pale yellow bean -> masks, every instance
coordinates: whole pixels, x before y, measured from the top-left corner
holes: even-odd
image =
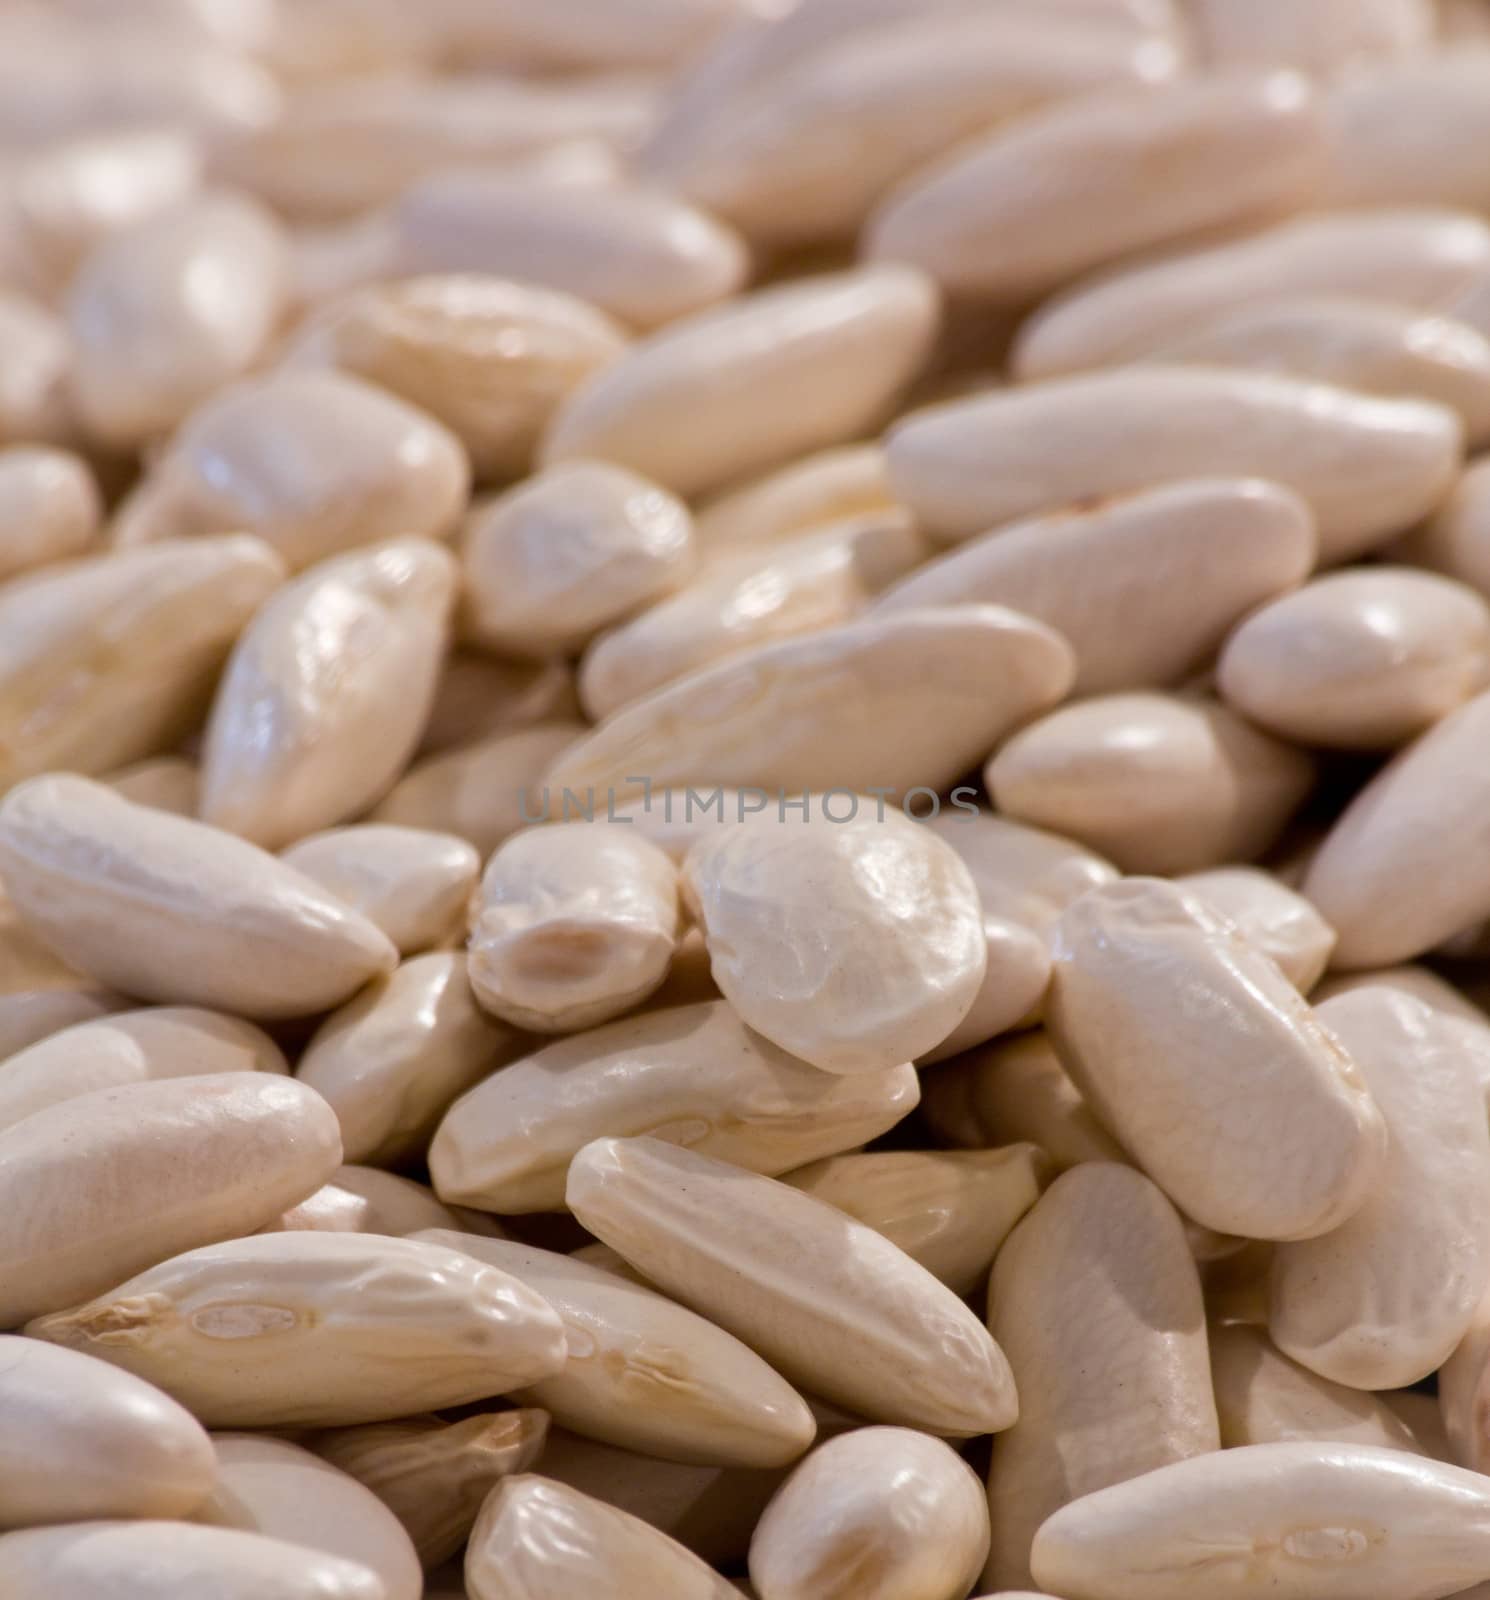
[[[496,1072],[451,1106],[435,1136],[428,1155],[435,1187],[443,1199],[504,1213],[552,1210],[562,1205],[569,1163],[584,1145],[608,1133],[642,1134],[682,1144],[749,1169],[775,1174],[862,1144],[891,1128],[913,1109],[920,1092],[915,1072],[907,1062],[876,1073],[841,1076],[818,1071],[750,1030],[725,1000],[648,1012],[558,1041]]]
[[[1132,493],[1170,479],[1251,474],[1271,478],[1302,495],[1315,514],[1321,562],[1336,562],[1368,551],[1436,509],[1452,487],[1463,453],[1463,430],[1457,414],[1429,401],[1383,399],[1267,373],[1154,364],[1061,379],[934,406],[895,425],[886,440],[892,483],[914,516],[933,536],[957,541],[1001,524],[1085,501]]]
[[[1042,1151],[1030,1144],[1013,1144],[1001,1148],[960,1151],[890,1150],[833,1156],[781,1176],[784,1182],[838,1208],[881,1233],[960,1296],[973,1293],[1016,1221],[1036,1202],[1049,1165]]]
[[[115,1517],[168,1517],[189,1515],[210,1495],[217,1472],[211,1444],[200,1424],[165,1394],[108,1364],[38,1341],[0,1335],[0,1402],[7,1424],[0,1442],[0,1527],[13,1528]]]
[[[1231,923],[1197,899],[1158,879],[1132,879],[1089,892],[1065,911],[1057,932],[1048,1021],[1064,1065],[1109,1129],[1186,1215],[1217,1231],[1258,1239],[1309,1239],[1337,1228],[1365,1205],[1386,1169],[1388,1130],[1356,1064],[1269,958],[1246,942]]]
[[[29,1323],[27,1334],[94,1355],[156,1383],[211,1427],[289,1428],[342,1426],[463,1404],[522,1386],[562,1369],[566,1353],[562,1323],[547,1303],[517,1280],[453,1251],[403,1238],[304,1231],[263,1233],[177,1255],[85,1304]]]
[[[1011,360],[1021,379],[1047,378],[1154,352],[1189,329],[1251,302],[1316,294],[1359,296],[1422,310],[1446,309],[1481,281],[1490,267],[1490,227],[1471,213],[1421,207],[1313,213],[1243,237],[1128,265],[1048,300],[1022,327]]]
[[[249,843],[205,824],[127,801],[101,785],[66,775],[36,778],[11,790],[0,808],[0,869],[11,897],[27,922],[70,964],[127,993],[168,1004],[191,1004],[251,1017],[306,1016],[340,1003],[370,978],[393,970],[397,954],[387,936],[308,878]]]
[[[331,371],[285,370],[221,389],[193,412],[118,512],[113,531],[116,542],[127,545],[238,528],[255,534],[277,549],[295,570],[355,547],[410,537],[439,538],[452,528],[465,503],[471,469],[458,439],[433,418],[357,378]]]
[[[1312,512],[1299,496],[1281,487],[1249,479],[1190,480],[1136,491],[1086,509],[1077,505],[978,537],[917,569],[879,598],[875,613],[920,606],[980,602],[1002,604],[1045,622],[1071,642],[1077,656],[1076,694],[1170,686],[1203,665],[1233,626],[1249,611],[1302,583],[1314,566],[1317,545]]]
[[[109,1017],[77,1023],[0,1060],[0,1128],[8,1127],[37,1111],[94,1090],[147,1081],[239,1071],[285,1075],[289,1070],[283,1053],[269,1036],[252,1024],[221,1013],[188,1007],[164,1007],[116,1013]]]
[[[548,1433],[548,1417],[542,1410],[521,1409],[475,1415],[451,1424],[429,1415],[326,1431],[311,1436],[316,1452],[367,1486],[396,1514],[408,1532],[425,1568],[435,1567],[460,1550],[488,1493],[500,1478],[527,1471],[543,1451]]]
[[[525,1041],[478,1006],[470,985],[466,956],[457,952],[430,952],[403,963],[389,975],[376,977],[319,1025],[300,1058],[296,1076],[325,1097],[339,1118],[346,1158],[353,1163],[396,1164],[422,1155],[443,1115],[456,1099],[529,1048]]]
[[[381,1578],[388,1600],[420,1600],[423,1590],[422,1570],[410,1538],[391,1511],[356,1480],[299,1445],[269,1436],[220,1432],[211,1439],[218,1464],[218,1482],[210,1499],[194,1516],[195,1522],[262,1534],[367,1567]]]
[[[0,450],[0,580],[85,554],[96,540],[102,515],[100,492],[86,462],[74,454],[41,446],[16,446]]]
[[[177,1253],[249,1232],[316,1189],[341,1161],[340,1139],[330,1107],[311,1090],[287,1078],[264,1073],[234,1072],[105,1088],[47,1108],[0,1132],[0,1176],[5,1198],[0,1210],[0,1259],[4,1266],[0,1327],[10,1328],[46,1312],[57,1312]]]
[[[1307,754],[1258,730],[1220,702],[1157,692],[1099,696],[1058,710],[1028,724],[996,753],[984,771],[989,792],[1000,811],[1018,820],[1069,835],[1132,873],[1181,873],[1257,857],[1270,846],[1313,786],[1314,766]]]
[[[1310,203],[1319,188],[1328,155],[1324,123],[1307,82],[1299,75],[1238,73],[1153,89],[1119,88],[1032,110],[1009,125],[959,147],[943,161],[910,178],[870,217],[865,244],[871,258],[909,262],[928,272],[949,292],[1020,306],[1094,268],[1204,232],[1271,220]]]
[[[1262,727],[1301,744],[1361,749],[1394,748],[1411,740],[1478,692],[1490,678],[1490,607],[1468,586],[1408,568],[1384,566],[1327,575],[1256,610],[1228,639],[1218,664],[1217,683],[1224,698]]]
[[[1029,1583],[1031,1543],[1044,1519],[1075,1499],[1163,1466],[1220,1448],[1200,1283],[1179,1216],[1155,1185],[1127,1166],[1087,1162],[1063,1174],[1020,1222],[997,1257],[989,1287],[989,1327],[1008,1356],[1022,1398],[1020,1418],[994,1444],[987,1491],[993,1538],[983,1581],[995,1589]]]
[[[593,456],[628,466],[682,495],[695,496],[815,450],[851,441],[877,425],[926,360],[941,313],[935,286],[921,273],[905,266],[871,264],[848,272],[769,287],[670,326],[638,344],[570,396],[555,415],[541,452],[545,462]],[[713,405],[722,372],[728,374],[730,405]]]
[[[665,1296],[619,1275],[560,1254],[509,1241],[431,1230],[417,1237],[465,1253],[518,1279],[544,1297],[564,1321],[569,1353],[563,1371],[524,1390],[516,1398],[546,1410],[559,1425],[606,1442],[670,1460],[722,1466],[773,1467],[793,1462],[811,1444],[816,1425],[806,1404],[785,1381],[739,1340]]]
[[[666,978],[680,933],[679,874],[671,859],[638,832],[609,827],[525,829],[506,841],[490,859],[472,904],[468,970],[471,986],[481,1007],[514,1026],[541,1033],[571,1033],[613,1019],[650,997]]]
[[[215,1600],[388,1600],[386,1587],[370,1568],[275,1538],[234,1529],[198,1527],[166,1521],[94,1522],[12,1533],[0,1538],[0,1579],[10,1600],[198,1600],[209,1593]]]
[[[735,1333],[790,1379],[870,1419],[960,1437],[999,1431],[1017,1418],[1018,1400],[1004,1355],[962,1301],[890,1241],[822,1202],[772,1180],[651,1139],[597,1139],[577,1156],[568,1175],[567,1202],[582,1222],[658,1287]]]
[[[464,929],[467,902],[479,876],[480,859],[471,844],[450,834],[386,825],[362,824],[307,835],[281,853],[281,859],[318,882],[381,929],[406,957],[446,943]]]
[[[394,208],[398,259],[404,273],[481,273],[509,277],[582,298],[626,325],[649,330],[727,299],[742,286],[749,266],[744,245],[734,231],[701,211],[661,193],[623,183],[598,187],[556,184],[495,171],[453,170],[434,173],[404,191]]]
[[[202,819],[273,850],[314,832],[353,819],[385,795],[412,756],[426,722],[446,644],[459,571],[451,554],[428,540],[406,539],[372,546],[316,564],[279,592],[254,616],[235,646],[215,695],[202,753]]]

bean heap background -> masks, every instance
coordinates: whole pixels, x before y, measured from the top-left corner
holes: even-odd
[[[1490,1594],[1490,464],[1490,137],[1490,0],[212,0],[5,0],[0,33],[0,1594],[10,1600],[888,1600],[1429,1600]]]

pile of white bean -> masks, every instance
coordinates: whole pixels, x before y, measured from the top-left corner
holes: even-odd
[[[0,1600],[1433,1600],[1490,1589],[1490,0],[0,0]]]

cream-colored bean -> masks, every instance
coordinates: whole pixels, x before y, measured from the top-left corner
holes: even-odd
[[[959,853],[972,874],[985,914],[1018,923],[1045,938],[1064,907],[1088,889],[1116,880],[1118,872],[1109,862],[1069,839],[957,802],[921,823]]]
[[[1059,1169],[1090,1161],[1117,1162],[1127,1159],[1065,1072],[1053,1046],[1044,1031],[1032,1031],[990,1044],[923,1076],[924,1119],[940,1141],[962,1148],[976,1149],[1027,1140],[1040,1148]]]
[[[81,25],[82,20],[23,12],[6,40],[0,98],[4,106],[0,132],[6,142],[35,145],[62,138],[144,128],[190,132],[211,143],[274,118],[280,111],[281,98],[272,77],[240,50],[183,33],[157,19],[114,16],[109,25],[96,32]]]
[[[986,783],[998,809],[1011,817],[1071,836],[1101,853],[1127,872],[1179,873],[1255,857],[1271,844],[1308,792],[1315,772],[1310,757],[1256,729],[1219,702],[1150,692],[1099,697],[1062,708],[1032,723],[1008,741],[986,766]]]
[[[396,965],[396,951],[384,934],[306,877],[249,843],[205,824],[128,802],[99,784],[60,774],[31,780],[11,790],[0,808],[0,874],[25,921],[71,965],[129,994],[168,1004],[192,1004],[252,1017],[306,1016],[341,1002],[366,981]]]
[[[44,1109],[0,1133],[0,1174],[5,1192],[0,1238],[5,1280],[0,1291],[0,1327],[10,1328],[41,1314],[59,1310],[184,1250],[250,1231],[318,1187],[341,1161],[339,1134],[329,1107],[312,1090],[272,1074],[234,1072],[105,1088]]]
[[[335,224],[393,204],[410,186],[432,176],[437,183],[449,170],[506,169],[537,158],[565,140],[597,140],[603,148],[637,142],[651,122],[651,94],[646,84],[618,79],[558,82],[462,73],[388,71],[373,67],[301,85],[287,101],[283,115],[218,149],[215,166],[234,182],[260,196],[280,214],[302,223]],[[432,45],[428,13],[417,21],[395,11],[404,29]],[[368,39],[369,4],[351,12],[352,25]],[[284,32],[309,8],[301,6],[285,16]]]
[[[573,673],[563,661],[527,662],[502,660],[483,653],[456,651],[446,658],[420,748],[422,757],[436,754],[492,736],[514,732],[540,723],[580,717]]]
[[[108,133],[45,144],[23,159],[0,186],[8,228],[13,229],[20,277],[27,289],[48,298],[69,282],[80,262],[101,241],[148,218],[186,203],[197,191],[202,175],[202,150],[197,141],[180,132],[114,129]]]
[[[988,1547],[988,1517],[975,1475],[945,1443],[912,1429],[879,1427],[848,1432],[814,1450],[780,1489],[762,1516],[750,1545],[750,1579],[763,1600],[892,1600],[913,1594],[926,1600],[961,1600],[981,1566]]]
[[[405,273],[476,273],[500,275],[577,296],[625,324],[646,330],[697,312],[736,293],[747,276],[748,257],[735,232],[702,212],[663,194],[625,184],[602,187],[563,185],[487,171],[451,171],[433,174],[406,190],[395,207],[398,258]]]
[[[1269,1331],[1283,1353],[1328,1379],[1360,1389],[1407,1387],[1434,1372],[1457,1346],[1490,1279],[1490,1132],[1485,1115],[1481,1076],[1463,1058],[1488,1049],[1478,1030],[1390,990],[1375,987],[1323,1003],[1318,1014],[1350,1053],[1386,1121],[1387,1150],[1367,1201],[1327,1237],[1282,1244],[1275,1253],[1270,1296]]]
[[[1196,1556],[1204,1560],[1209,1593],[1232,1600],[1268,1586],[1324,1600],[1432,1600],[1490,1576],[1490,1495],[1481,1476],[1402,1452],[1364,1445],[1294,1441],[1224,1450],[1180,1462],[1075,1502],[1049,1519],[1035,1539],[1033,1566],[1037,1582],[1073,1600],[1188,1600],[1194,1593]]]
[[[681,1600],[738,1600],[733,1587],[685,1549],[641,1520],[544,1477],[524,1474],[505,1478],[492,1490],[475,1522],[465,1558],[465,1583],[472,1600],[564,1600],[577,1594],[658,1594]]]
[[[1191,23],[1199,56],[1208,66],[1290,64],[1326,76],[1361,63],[1405,57],[1429,44],[1435,22],[1426,0],[1319,0],[1302,8],[1288,0],[1190,0]]]
[[[612,1447],[556,1429],[552,1430],[541,1461],[547,1477],[632,1515],[664,1533],[715,1566],[744,1560],[753,1528],[768,1501],[786,1475],[785,1470],[706,1467],[669,1462]],[[820,1418],[825,1408],[814,1402]]]
[[[102,513],[100,493],[86,462],[76,455],[43,446],[17,446],[0,449],[0,582],[29,570],[82,555],[96,542]]]
[[[1335,933],[1308,901],[1270,874],[1254,868],[1234,867],[1186,874],[1177,880],[1179,886],[1230,920],[1253,946],[1270,956],[1300,993],[1308,995],[1324,974],[1335,943]]]
[[[463,1404],[526,1385],[561,1369],[566,1355],[562,1323],[545,1301],[517,1281],[462,1254],[417,1241],[367,1234],[294,1231],[257,1234],[177,1255],[85,1304],[29,1323],[29,1335],[100,1357],[163,1388],[211,1427],[342,1426]]]
[[[722,547],[700,575],[676,593],[595,640],[582,661],[578,688],[588,714],[597,720],[673,681],[754,646],[847,623],[857,615],[876,592],[914,566],[927,549],[903,512],[888,509],[822,527],[818,531],[764,546]]]
[[[937,290],[921,272],[895,265],[868,265],[851,271],[772,286],[678,323],[635,345],[619,360],[581,386],[557,411],[542,448],[546,462],[593,455],[631,467],[680,494],[695,496],[815,450],[852,440],[877,424],[926,360],[940,320]],[[722,380],[729,385],[730,405],[712,403]]]
[[[1077,19],[1014,6],[972,7],[942,4],[925,7],[837,8],[838,18],[784,17],[752,81],[713,87],[705,107],[696,96],[727,50],[742,54],[756,41],[729,39],[682,87],[642,153],[642,171],[728,218],[752,236],[778,243],[850,234],[895,182],[974,135],[1053,101],[1110,85],[1161,83],[1175,75],[1178,55],[1147,36],[1081,26]],[[837,36],[822,37],[822,29],[837,25]]]
[[[615,0],[575,0],[560,12],[535,12],[520,0],[436,0],[431,18],[445,49],[508,67],[519,66],[538,71],[594,72],[672,68],[689,59],[732,23],[771,11],[758,0],[648,0],[617,4]]]
[[[288,235],[290,258],[290,299],[292,312],[303,315],[330,302],[339,301],[368,286],[391,278],[397,270],[397,240],[392,220],[384,210],[343,222],[293,228]],[[314,353],[305,351],[304,364],[321,364],[319,340]],[[301,350],[294,345],[284,353],[301,360]],[[351,370],[353,364],[339,359],[330,363]]]
[[[839,823],[820,809],[797,827],[766,815],[695,845],[684,863],[682,882],[688,910],[704,932],[714,980],[745,1022],[784,1050],[830,1073],[880,1073],[936,1047],[966,1017],[984,981],[988,957],[977,891],[966,865],[951,847],[896,810]]]
[[[434,1185],[443,1199],[505,1214],[552,1210],[562,1205],[569,1162],[586,1143],[607,1134],[645,1135],[682,1144],[749,1169],[774,1174],[856,1147],[886,1131],[913,1110],[920,1091],[914,1069],[906,1063],[880,1073],[842,1077],[817,1071],[750,1031],[723,1000],[648,1012],[556,1042],[490,1076],[451,1107],[431,1144],[429,1159]]]
[[[597,1139],[576,1157],[568,1178],[567,1201],[579,1219],[659,1288],[736,1334],[793,1381],[870,1419],[960,1437],[998,1431],[1014,1422],[1019,1406],[1007,1362],[992,1338],[958,1298],[889,1240],[824,1203],[778,1182],[652,1139]]]
[[[911,607],[975,602],[1002,604],[1046,623],[1070,641],[1077,655],[1077,695],[1175,684],[1204,663],[1240,617],[1302,582],[1313,568],[1316,552],[1313,514],[1298,494],[1251,478],[1184,481],[1139,490],[1086,510],[1078,505],[976,538],[914,571],[879,599],[876,614]]]
[[[1482,595],[1490,596],[1490,460],[1480,459],[1469,463],[1446,501],[1433,516],[1394,545],[1393,553],[1415,565],[1424,566],[1467,583]]]
[[[1490,914],[1490,859],[1478,843],[1488,824],[1481,755],[1490,725],[1490,693],[1483,692],[1447,716],[1400,753],[1359,791],[1334,825],[1307,871],[1301,890],[1339,935],[1331,964],[1345,970],[1381,967],[1411,959]]]
[[[1232,634],[1221,655],[1216,683],[1227,700],[1252,720],[1280,736],[1303,744],[1360,749],[1394,748],[1409,741],[1477,693],[1490,678],[1490,607],[1468,586],[1403,567],[1374,567],[1324,576],[1258,610]]]
[[[85,257],[68,291],[66,309],[74,350],[74,396],[82,423],[95,438],[115,448],[133,448],[169,433],[200,403],[250,369],[262,355],[278,322],[288,288],[288,252],[281,228],[266,210],[242,196],[205,196],[136,223],[103,240]]]
[[[182,816],[195,817],[198,812],[200,793],[200,771],[196,762],[185,757],[163,756],[140,761],[100,775],[100,780],[124,798],[136,804],[147,805]]]
[[[462,541],[466,636],[482,647],[528,658],[577,653],[596,633],[676,591],[691,575],[694,559],[691,519],[685,506],[665,490],[631,472],[599,462],[578,461],[549,468],[476,511],[467,522]]]
[[[985,976],[975,999],[960,1023],[937,1045],[917,1058],[920,1065],[934,1064],[982,1044],[1010,1030],[1031,1025],[1040,1019],[1051,970],[1049,947],[1045,939],[1021,923],[985,914],[982,919],[986,955]]]
[[[1081,54],[1097,45],[1099,23],[1109,63],[1120,63],[1125,46],[1149,47],[1128,69],[1142,78],[1165,79],[1176,72],[1179,23],[1172,0],[1059,0],[1055,5],[1010,0],[995,7],[1001,27],[985,57],[975,46],[977,16],[990,8],[948,0],[908,7],[903,0],[842,0],[835,4],[790,9],[774,18],[774,26],[733,29],[675,88],[643,162],[651,170],[687,161],[695,151],[701,162],[717,156],[716,131],[724,153],[743,150],[748,134],[739,121],[757,103],[762,113],[752,124],[757,137],[766,137],[767,108],[791,104],[798,75],[806,88],[832,81],[835,63],[846,62],[846,82],[863,92],[877,79],[894,88],[896,110],[909,97],[907,139],[923,114],[915,86],[924,70],[920,51],[942,62],[936,78],[949,102],[959,98],[952,76],[966,60],[985,85],[983,59],[1018,62],[1027,25],[1050,19],[1078,25],[1066,28],[1061,71],[1076,71]],[[862,149],[866,167],[878,160],[892,118],[883,113],[862,126],[845,104],[843,128]],[[948,64],[941,41],[960,13],[969,14],[968,47]],[[874,80],[864,77],[857,64],[861,59],[882,64]],[[837,165],[843,187],[852,186],[854,175],[841,160]],[[796,150],[796,158],[810,171],[817,152]],[[811,193],[826,208],[838,199],[817,189]],[[986,97],[979,96],[976,114],[981,120],[990,110]]]
[[[1020,306],[1102,265],[1203,232],[1276,218],[1310,202],[1320,185],[1328,156],[1324,125],[1308,83],[1295,73],[1216,76],[1155,90],[1127,88],[1086,95],[1036,110],[960,149],[897,189],[869,220],[866,245],[870,257],[919,265],[950,292]]]
[[[289,1073],[285,1057],[273,1040],[253,1024],[216,1012],[187,1007],[164,1007],[126,1012],[75,1024],[0,1061],[0,1129],[9,1127],[39,1110],[96,1090],[155,1080],[239,1072]]]
[[[885,1236],[957,1294],[967,1296],[977,1287],[1010,1230],[1037,1200],[1048,1165],[1042,1152],[1028,1143],[966,1151],[898,1150],[853,1153],[831,1157],[783,1175],[783,1182],[832,1205]]]
[[[13,1533],[0,1538],[0,1579],[10,1600],[197,1600],[208,1593],[216,1600],[389,1600],[384,1584],[369,1568],[261,1534],[163,1521],[116,1522],[100,1521]]]
[[[448,637],[459,571],[451,553],[425,539],[409,539],[360,549],[315,565],[280,591],[254,616],[236,644],[216,693],[203,747],[201,809],[203,820],[273,850],[363,813],[389,790],[415,750],[428,715]]]
[[[7,1422],[0,1444],[0,1529],[118,1517],[171,1517],[188,1515],[210,1495],[217,1472],[210,1441],[195,1419],[166,1395],[139,1380],[88,1357],[34,1340],[0,1335],[0,1400]]]
[[[1297,1440],[1347,1442],[1425,1454],[1408,1428],[1381,1397],[1332,1382],[1290,1360],[1275,1347],[1262,1330],[1241,1324],[1231,1324],[1210,1329],[1210,1356],[1223,1448]]]
[[[1478,1473],[1490,1464],[1490,1405],[1485,1401],[1490,1380],[1490,1292],[1479,1301],[1464,1336],[1438,1372],[1438,1397],[1441,1419],[1454,1461]]]
[[[283,578],[283,567],[273,551],[257,540],[234,536],[100,556],[40,573],[0,590],[0,786],[55,767],[96,773],[162,751],[192,727],[202,714],[220,666],[243,625]]]
[[[326,1097],[339,1118],[347,1160],[355,1163],[394,1164],[422,1154],[445,1111],[458,1097],[523,1051],[523,1040],[483,1011],[472,994],[465,954],[435,951],[409,960],[388,975],[377,977],[320,1025],[301,1057],[296,1076]]]
[[[1373,300],[1322,296],[1266,300],[1239,306],[1178,335],[1155,352],[1153,359],[1168,364],[1218,365],[1315,380],[1384,397],[1433,400],[1458,413],[1471,444],[1483,444],[1490,435],[1490,343],[1480,331],[1447,315],[1428,313]]]
[[[461,1549],[488,1493],[503,1477],[527,1471],[544,1450],[549,1420],[543,1411],[523,1409],[480,1414],[449,1424],[434,1416],[409,1418],[317,1433],[310,1441],[316,1452],[373,1491],[402,1521],[425,1568],[434,1568]]]
[[[73,357],[66,322],[25,295],[6,287],[0,289],[0,442],[66,442],[73,431],[73,414],[69,390]]]
[[[1316,213],[1241,237],[1121,268],[1049,300],[1023,327],[1012,354],[1013,371],[1022,379],[1047,378],[1154,352],[1188,331],[1240,307],[1272,299],[1320,295],[1358,296],[1421,310],[1446,309],[1490,271],[1490,227],[1470,213],[1419,207]]]
[[[503,1235],[494,1220],[481,1214],[444,1206],[426,1185],[378,1168],[359,1165],[341,1165],[327,1183],[301,1203],[282,1214],[261,1231],[312,1231],[368,1233],[404,1237],[432,1227]]]
[[[639,834],[615,827],[582,827],[525,829],[506,841],[490,859],[471,907],[468,975],[480,1006],[515,1026],[542,1033],[571,1033],[610,1020],[646,1000],[666,978],[679,933],[679,876],[670,858]]]
[[[618,1275],[563,1255],[512,1242],[433,1230],[418,1237],[466,1253],[513,1276],[544,1297],[564,1321],[569,1354],[563,1371],[524,1390],[517,1398],[542,1409],[565,1428],[652,1456],[707,1465],[781,1466],[799,1457],[812,1441],[816,1426],[806,1403],[769,1366],[733,1336],[666,1297]]]
[[[318,882],[381,929],[405,956],[415,955],[446,942],[464,928],[466,907],[480,872],[480,860],[472,845],[454,835],[388,825],[362,824],[307,835],[281,853],[281,859]]]
[[[395,1516],[364,1485],[295,1443],[263,1435],[224,1433],[213,1436],[219,1480],[211,1498],[193,1519],[207,1525],[259,1533],[356,1563],[378,1574],[389,1600],[421,1600],[424,1576],[412,1542]]]
[[[951,541],[1094,497],[1131,494],[1167,479],[1249,474],[1270,478],[1299,493],[1314,512],[1322,562],[1358,556],[1432,511],[1448,493],[1459,467],[1464,437],[1457,415],[1431,402],[1386,400],[1270,374],[1154,365],[1091,374],[947,403],[908,418],[890,431],[887,448],[896,491],[929,533]]]
[[[444,423],[462,441],[479,476],[503,478],[526,472],[548,419],[569,391],[623,353],[627,339],[621,329],[600,310],[569,295],[495,277],[471,274],[423,277],[370,284],[317,309],[297,333],[288,358],[296,364],[331,366],[377,383]]]
[[[875,445],[846,445],[807,454],[799,460],[704,501],[695,515],[695,535],[700,550],[707,558],[808,533],[831,523],[894,509],[894,503],[883,452]]]
[[[410,767],[370,815],[373,821],[453,834],[469,842],[483,859],[520,828],[545,819],[549,812],[542,780],[554,761],[588,731],[581,722],[544,720],[453,746]]]
[[[1056,933],[1048,1023],[1063,1062],[1091,1106],[1134,1158],[1189,1217],[1221,1232],[1259,1239],[1304,1240],[1337,1228],[1365,1205],[1386,1167],[1387,1126],[1358,1068],[1336,1037],[1320,1023],[1272,960],[1247,943],[1229,921],[1194,897],[1160,880],[1136,879],[1090,891],[1064,913]]]
[[[1334,89],[1325,106],[1332,137],[1329,201],[1346,206],[1434,203],[1481,211],[1490,206],[1490,185],[1472,153],[1490,133],[1485,109],[1490,92],[1490,67],[1481,51],[1442,51],[1355,75]]]
[[[64,984],[25,985],[0,994],[0,1062],[67,1027],[107,1015],[127,1004],[122,998],[107,990],[87,988],[87,981],[72,974]]]
[[[114,539],[124,545],[239,528],[254,533],[280,552],[294,571],[354,547],[407,538],[439,538],[451,528],[465,504],[470,468],[458,439],[435,420],[360,379],[332,371],[287,370],[233,384],[197,407],[121,509],[114,524]]]
[[[1075,671],[1072,651],[1054,631],[999,606],[930,608],[858,621],[805,637],[759,646],[691,675],[623,708],[557,759],[546,774],[549,786],[630,799],[645,781],[659,788],[697,783],[786,793],[902,794],[914,787],[947,788],[990,750],[1009,729],[1064,697]]]
[[[1490,1026],[1490,1017],[1461,990],[1427,967],[1410,964],[1355,972],[1330,973],[1322,980],[1314,994],[1315,1005],[1364,987],[1381,985],[1399,991],[1419,1000],[1433,1010],[1455,1016],[1483,1027]]]
[[[1082,1496],[1220,1447],[1200,1282],[1178,1213],[1153,1183],[1127,1166],[1086,1162],[1061,1175],[1014,1231],[996,1259],[989,1289],[989,1327],[1008,1356],[1021,1397],[1020,1420],[994,1443],[987,1496],[994,1535],[983,1582],[992,1588],[1014,1588],[1030,1582],[1030,1546],[1045,1518]]]

